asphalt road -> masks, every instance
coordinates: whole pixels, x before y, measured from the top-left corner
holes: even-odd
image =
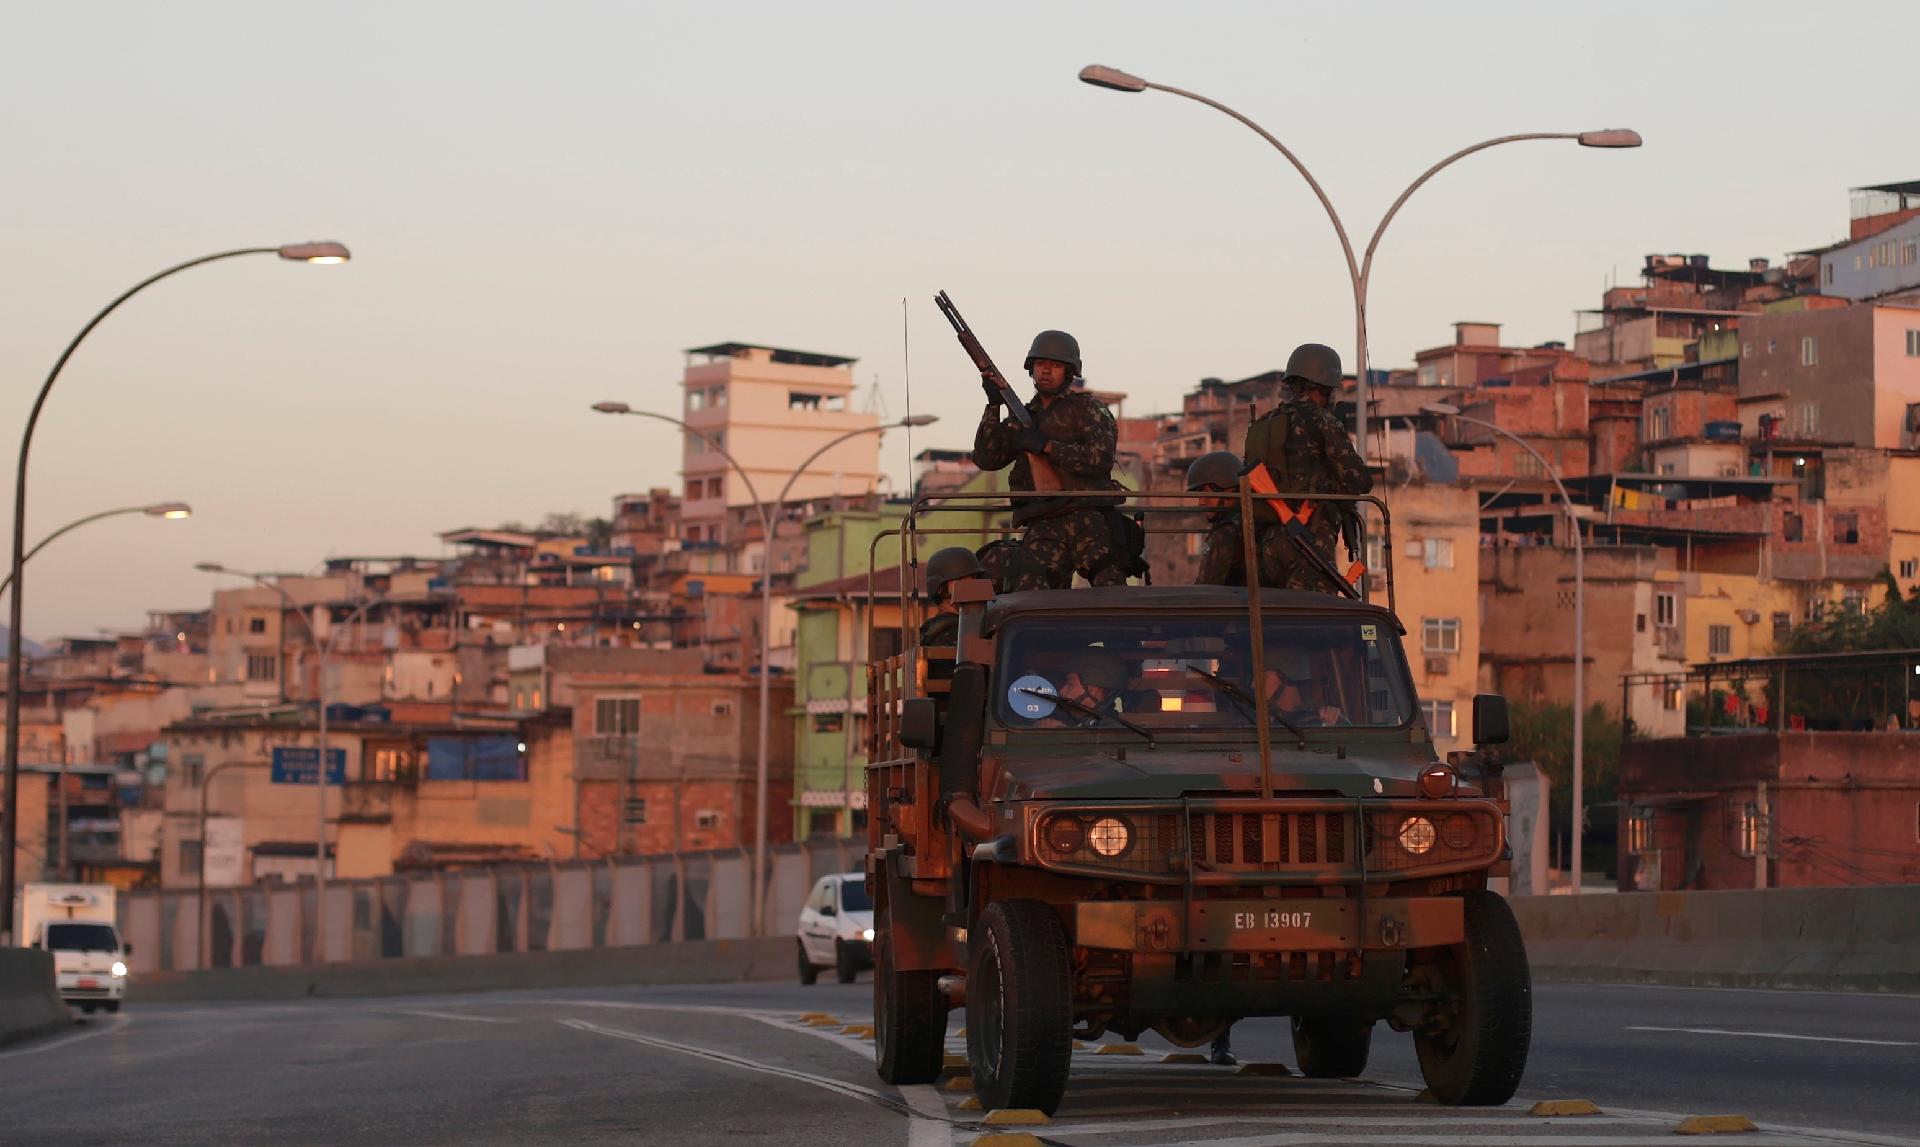
[[[802,1028],[801,1011],[825,1011],[850,1024],[870,1021],[870,986],[743,985],[142,1008],[91,1020],[69,1035],[0,1054],[0,1144],[733,1144],[968,1144],[981,1133],[980,1114],[958,1108],[968,1093],[933,1087],[890,1089],[872,1074],[870,1042],[836,1028]],[[1366,1081],[1317,1081],[1244,1075],[1228,1068],[1161,1064],[1166,1046],[1149,1036],[1139,1057],[1078,1051],[1067,1100],[1052,1126],[1034,1129],[1049,1142],[1104,1147],[1152,1144],[1245,1147],[1268,1143],[1607,1144],[1671,1143],[1679,1115],[1742,1113],[1761,1123],[1760,1134],[1717,1136],[1712,1142],[1920,1144],[1920,998],[1602,986],[1540,985],[1532,1059],[1519,1099],[1502,1110],[1448,1110],[1414,1102],[1419,1081],[1409,1038],[1380,1028]],[[1283,1021],[1246,1021],[1233,1035],[1243,1061],[1292,1062]],[[1536,1098],[1592,1098],[1602,1116],[1546,1120],[1525,1114]]]

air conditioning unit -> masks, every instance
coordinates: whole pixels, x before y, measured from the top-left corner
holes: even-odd
[[[1430,655],[1425,658],[1425,673],[1430,676],[1446,674],[1450,668],[1450,659],[1443,655]]]

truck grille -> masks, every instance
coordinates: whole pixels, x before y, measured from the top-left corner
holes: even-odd
[[[1310,802],[1302,809],[1259,808],[1260,801],[1209,801],[1214,807],[1193,807],[1184,813],[1166,806],[1038,809],[1032,839],[1038,861],[1048,867],[1154,878],[1216,882],[1238,874],[1294,877],[1301,881],[1359,878],[1363,865],[1367,874],[1400,874],[1439,867],[1455,871],[1496,860],[1504,837],[1498,813],[1491,805],[1396,802],[1389,808],[1370,803],[1363,816],[1350,803]],[[1401,829],[1410,817],[1427,817],[1434,831],[1417,834],[1418,839],[1432,838],[1426,852],[1415,855],[1402,845]],[[1114,854],[1114,820],[1126,826],[1126,847]]]

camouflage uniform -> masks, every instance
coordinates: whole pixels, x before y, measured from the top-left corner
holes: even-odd
[[[1286,436],[1281,452],[1284,465],[1272,473],[1277,486],[1287,492],[1357,495],[1370,492],[1372,479],[1353,445],[1349,433],[1330,409],[1311,401],[1295,399],[1262,417],[1261,422],[1283,413],[1286,418]],[[1262,521],[1257,537],[1263,584],[1291,589],[1335,592],[1324,575],[1303,559],[1271,513],[1255,511]],[[1332,563],[1342,520],[1351,512],[1346,504],[1334,502],[1304,502],[1314,508],[1305,528],[1315,548]],[[1248,461],[1271,461],[1251,457]]]
[[[1112,536],[1106,509],[1085,499],[1013,498],[1015,524],[1026,526],[1020,544],[987,547],[980,559],[999,592],[1069,587],[1076,571],[1094,585],[1124,585],[1123,557]],[[1116,422],[1104,404],[1085,390],[1068,390],[1050,401],[1036,396],[1026,406],[1050,444],[1045,455],[1060,478],[1063,490],[1115,490],[1111,474],[1117,438]],[[997,406],[989,405],[977,429],[972,461],[985,472],[1012,466],[1007,485],[1015,492],[1035,491],[1031,462],[1021,446],[1021,426],[1011,419],[1001,420]]]
[[[1245,552],[1240,513],[1236,507],[1209,514],[1207,534],[1203,538],[1198,573],[1195,584],[1245,586]]]
[[[936,613],[925,620],[919,630],[919,646],[945,647],[956,645],[958,638],[958,615],[950,613]]]

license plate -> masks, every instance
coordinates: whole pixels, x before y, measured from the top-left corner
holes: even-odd
[[[1196,902],[1190,922],[1191,945],[1198,950],[1277,951],[1305,951],[1349,948],[1356,943],[1353,902],[1327,899],[1286,901],[1230,901]]]
[[[99,980],[94,978],[82,978],[77,981],[77,987],[84,989],[97,989],[101,986]]]

